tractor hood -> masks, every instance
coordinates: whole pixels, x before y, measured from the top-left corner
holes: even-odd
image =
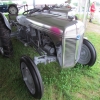
[[[38,12],[40,13],[34,13],[33,15],[27,16],[28,17],[22,15],[17,17],[17,19],[18,23],[22,25],[22,26],[31,27],[32,27],[43,32],[49,33],[48,34],[53,40],[56,45],[61,39],[62,38],[77,38],[77,37],[80,33],[79,31],[81,30],[82,35],[84,32],[84,26],[82,22],[75,20],[68,19],[68,18],[62,15],[56,14],[58,15],[45,13]]]
[[[30,16],[26,16],[28,17],[22,15],[17,17],[17,20],[20,24],[28,27],[29,25],[33,25],[33,26],[37,28],[35,29],[41,30],[45,30],[43,31],[47,30],[52,32],[57,33],[59,32],[60,34],[58,35],[62,35],[63,32],[64,34],[65,29],[70,26],[70,27],[78,23],[76,20],[73,21],[69,19],[65,16],[62,16],[58,14],[57,15],[44,13],[36,13]]]

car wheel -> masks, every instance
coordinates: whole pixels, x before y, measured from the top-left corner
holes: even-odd
[[[8,8],[8,13],[13,15],[17,15],[18,13],[18,9],[16,4],[10,4]]]
[[[80,57],[78,63],[79,63],[84,65],[93,66],[96,61],[96,51],[94,47],[88,40],[84,39],[83,42],[82,49],[81,50]]]
[[[41,76],[39,71],[37,67],[30,57],[24,56],[22,56],[20,60],[20,67],[23,78],[24,81],[29,91],[32,95],[33,97],[37,99],[41,99],[41,98],[43,94],[43,84]]]
[[[13,48],[12,43],[10,37],[10,30],[6,27],[5,23],[4,23],[2,18],[0,18],[0,53],[5,56],[8,57],[10,57],[13,53]]]

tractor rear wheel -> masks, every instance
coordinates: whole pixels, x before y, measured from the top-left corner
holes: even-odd
[[[6,26],[2,18],[0,18],[0,52],[3,56],[10,57],[13,53],[13,48],[12,43],[10,37],[10,31]]]

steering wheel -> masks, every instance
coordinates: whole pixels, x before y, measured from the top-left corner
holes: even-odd
[[[27,10],[23,12],[23,15],[30,15],[33,13],[37,12],[41,12],[41,10],[36,8],[28,10]],[[27,14],[25,14],[25,13],[26,13]]]

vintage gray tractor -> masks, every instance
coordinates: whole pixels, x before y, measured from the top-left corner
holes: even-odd
[[[20,41],[26,46],[30,46],[35,48],[36,50],[40,55],[41,56],[35,57],[34,57],[33,61],[30,57],[26,56],[22,56],[20,60],[20,68],[22,73],[23,79],[29,91],[33,96],[33,97],[40,100],[43,94],[43,85],[41,76],[37,67],[38,63],[42,63],[46,64],[54,61],[58,62],[62,69],[63,68],[73,67],[78,63],[79,63],[83,65],[93,66],[96,60],[96,51],[94,47],[90,41],[85,38],[84,39],[84,35],[85,29],[83,24],[81,21],[77,20],[72,16],[68,16],[68,12],[72,9],[70,8],[58,8],[52,7],[50,8],[45,6],[43,9],[36,9],[36,8],[29,10],[26,11],[21,15],[16,16],[16,19],[9,22],[5,16],[3,15],[5,14],[0,13],[0,50],[1,54],[7,57],[10,57],[13,53],[13,48],[12,43],[10,37],[15,37]],[[10,17],[18,11],[15,6],[11,7],[10,8]],[[16,32],[12,33],[11,25],[17,26],[15,27],[17,28]]]

